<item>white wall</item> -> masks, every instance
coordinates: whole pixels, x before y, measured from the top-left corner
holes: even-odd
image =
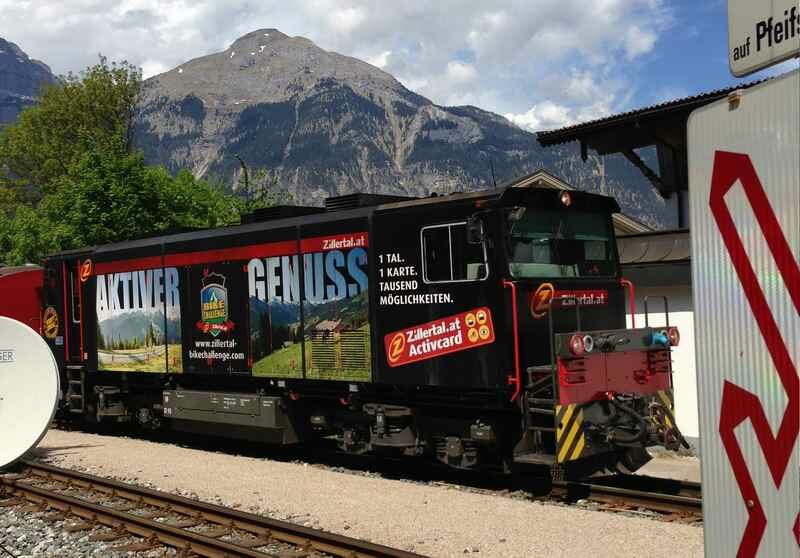
[[[684,437],[699,438],[699,426],[694,341],[694,323],[691,287],[687,285],[674,287],[636,287],[636,327],[644,327],[644,297],[667,296],[669,305],[669,315],[670,325],[678,327],[681,336],[680,345],[672,350],[673,362],[673,376],[676,420]],[[649,322],[651,326],[658,327],[666,324],[663,309],[663,300],[656,298],[649,298]],[[627,325],[631,327],[630,315],[628,314]]]

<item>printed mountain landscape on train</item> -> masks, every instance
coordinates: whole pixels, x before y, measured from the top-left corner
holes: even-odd
[[[252,259],[247,265],[250,307],[250,345],[253,351],[253,376],[302,377],[304,354],[306,378],[350,380],[367,380],[371,379],[370,358],[370,331],[368,319],[367,233],[358,233],[307,239],[302,240],[302,260],[296,254],[276,254],[269,257]],[[301,290],[299,265],[302,261],[304,282]]]
[[[96,280],[97,345],[98,369],[119,371],[164,372],[165,368],[171,373],[183,372],[182,358],[180,286],[178,270],[172,266],[165,269],[154,269],[97,275]]]
[[[303,307],[305,329],[304,336],[306,363],[306,377],[334,380],[370,381],[371,375],[370,328],[368,313],[367,232],[339,235],[332,238],[303,240],[303,255],[305,283]]]

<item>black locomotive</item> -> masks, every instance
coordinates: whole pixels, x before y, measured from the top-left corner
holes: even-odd
[[[90,421],[136,422],[147,428],[165,428],[282,444],[329,438],[349,453],[375,452],[434,457],[456,468],[547,466],[558,474],[585,475],[604,470],[635,470],[648,459],[644,448],[657,443],[673,449],[682,440],[673,416],[670,347],[680,340],[676,329],[626,329],[626,288],[618,263],[611,215],[620,209],[612,199],[587,193],[508,187],[484,192],[418,199],[356,194],[328,199],[325,208],[279,206],[259,211],[242,225],[169,235],[56,254],[46,259],[42,304],[42,330],[63,371],[63,416]]]

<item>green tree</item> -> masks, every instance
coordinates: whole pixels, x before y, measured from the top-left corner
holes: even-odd
[[[120,139],[126,151],[131,152],[136,107],[141,88],[141,72],[137,67],[125,62],[109,64],[101,55],[99,63],[76,75],[71,73],[63,77],[55,84],[45,87],[35,105],[25,109],[14,123],[4,128],[0,135],[0,193],[11,191],[23,200],[38,200],[42,195],[54,191],[59,179],[69,173],[71,166],[83,157],[86,152],[113,139]]]
[[[242,199],[240,210],[244,213],[251,212],[257,209],[270,207],[281,204],[291,204],[295,201],[292,193],[281,186],[278,175],[268,169],[260,168],[251,173],[241,156],[235,155],[240,163],[242,171],[234,190]]]
[[[70,74],[43,90],[37,104],[24,110],[16,122],[0,131],[0,260],[10,265],[38,261],[46,254],[63,250],[126,240],[156,233],[185,229],[204,228],[237,223],[242,213],[291,201],[291,195],[279,186],[277,176],[264,169],[257,170],[250,179],[243,161],[243,183],[235,195],[227,193],[221,183],[210,184],[183,170],[173,177],[165,168],[147,166],[141,153],[133,149],[132,140],[136,107],[141,88],[141,70],[125,62],[109,64],[102,55],[100,61],[77,76]],[[111,338],[105,340],[106,345],[124,345],[124,340]]]
[[[128,154],[118,142],[102,149],[93,149],[76,164],[67,175],[59,179],[56,191],[43,199],[40,205],[41,212],[49,221],[60,224],[54,230],[57,242],[62,249],[120,241],[155,233],[192,228],[204,228],[239,222],[239,202],[232,196],[226,194],[221,186],[195,179],[188,171],[183,171],[173,178],[164,167],[147,167],[141,153]]]
[[[4,221],[8,224],[6,233],[0,232],[0,247],[3,251],[0,255],[0,261],[10,265],[19,265],[38,262],[42,256],[60,250],[60,245],[57,240],[61,226],[58,222],[51,222],[35,209],[25,205],[20,205],[11,219],[0,215],[0,223]]]
[[[222,186],[195,179],[188,171],[183,171],[173,178],[165,168],[147,166],[141,153],[128,153],[122,138],[115,138],[103,145],[89,149],[66,173],[55,181],[53,190],[42,198],[36,208],[20,204],[12,218],[0,218],[0,247],[4,252],[0,259],[10,264],[39,261],[43,255],[61,250],[121,241],[162,232],[219,226],[238,222],[243,201],[225,192]]]

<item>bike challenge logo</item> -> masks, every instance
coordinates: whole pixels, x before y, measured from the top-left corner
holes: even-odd
[[[228,308],[228,291],[225,285],[226,278],[222,275],[215,273],[206,273],[202,280],[203,287],[200,292],[201,306],[201,320],[196,325],[201,332],[217,337],[221,333],[231,331],[234,327],[234,323],[229,319]]]

